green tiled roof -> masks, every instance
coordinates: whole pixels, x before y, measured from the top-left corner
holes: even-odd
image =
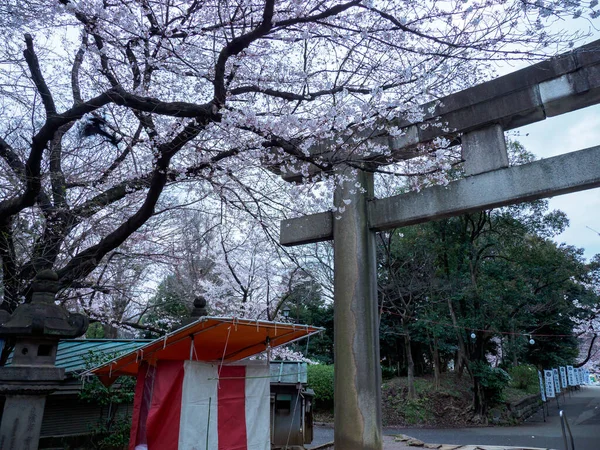
[[[76,339],[74,340],[63,340],[59,341],[57,352],[56,366],[65,369],[66,374],[83,371],[87,368],[85,358],[92,351],[95,355],[102,354],[107,354],[111,355],[118,354],[123,354],[137,349],[145,345],[153,340],[104,339]],[[7,365],[9,365],[12,358],[9,358]]]

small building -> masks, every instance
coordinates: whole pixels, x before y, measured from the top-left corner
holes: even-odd
[[[85,441],[85,437],[110,417],[131,417],[133,410],[133,402],[116,405],[101,405],[80,400],[80,392],[85,382],[80,375],[90,368],[92,360],[104,360],[135,351],[149,344],[153,340],[101,339],[60,340],[57,351],[56,366],[65,369],[65,379],[61,383],[59,388],[47,397],[40,439],[40,449],[49,448],[62,448],[64,443],[78,444]],[[270,361],[270,413],[271,443],[274,449],[286,447],[290,450],[302,448],[304,444],[311,444],[313,437],[313,426],[312,409],[314,392],[307,388],[307,363],[284,361]],[[3,398],[0,396],[0,416],[2,411]]]
[[[307,382],[307,364],[302,362],[280,361],[272,361],[270,367],[271,383],[270,387],[271,397],[271,442],[273,449],[281,449],[286,448],[290,450],[301,448],[306,444],[310,444],[313,439],[313,405],[314,391],[306,388]]]
[[[306,427],[306,412],[312,412],[312,402],[310,396],[298,381],[298,365],[294,366],[296,371],[295,383],[281,383],[274,398],[270,395],[271,369],[267,361],[248,361],[249,358],[272,349],[321,332],[321,328],[304,325],[233,318],[205,316],[137,349],[88,371],[108,386],[122,376],[135,376],[137,380],[133,409],[129,450],[177,450],[181,448],[196,448],[198,442],[204,442],[205,448],[219,448],[226,450],[249,447],[264,450],[271,449],[272,438],[284,438],[279,429],[287,428],[288,434],[283,445],[290,447],[292,438],[301,446],[311,434],[312,422]],[[280,371],[284,371],[285,364],[281,364]],[[270,429],[277,423],[275,431]]]

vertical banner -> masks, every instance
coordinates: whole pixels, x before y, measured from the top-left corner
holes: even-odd
[[[553,375],[553,371],[551,370],[544,370],[545,385],[546,397],[549,398],[554,398],[555,396],[554,385]]]
[[[547,400],[546,398],[544,384],[541,372],[538,369],[538,376],[539,380],[541,397],[543,402],[546,402]]]
[[[567,372],[568,382],[569,386],[575,386],[576,384],[574,370],[573,366],[569,365],[567,367]]]
[[[575,373],[576,385],[580,386],[582,384],[581,369],[579,368],[575,368]]]
[[[566,368],[562,366],[558,369],[560,370],[561,388],[566,389],[568,385],[567,375],[566,372]]]
[[[590,373],[588,369],[584,369],[584,378],[585,384],[591,384],[590,379]]]
[[[558,369],[554,368],[552,370],[555,387],[555,392],[559,395],[561,391],[560,386],[559,374]]]

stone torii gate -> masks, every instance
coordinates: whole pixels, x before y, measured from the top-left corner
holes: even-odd
[[[505,131],[600,102],[600,40],[588,45],[527,68],[446,97],[435,103],[423,106],[426,115],[421,123],[387,123],[403,128],[402,138],[394,138],[379,130],[370,130],[370,139],[388,143],[395,158],[404,159],[412,157],[416,145],[428,142],[437,137],[460,135],[466,178],[448,184],[381,199],[374,198],[372,165],[377,158],[371,158],[358,170],[351,170],[341,162],[335,170],[346,174],[345,180],[335,189],[334,207],[345,206],[345,212],[335,221],[332,211],[281,221],[280,239],[281,245],[292,246],[334,239],[334,283],[335,447],[341,450],[382,450],[381,407],[375,233],[381,231],[475,211],[600,187],[600,146],[590,148],[514,167],[509,167],[504,135]],[[298,176],[288,174],[283,177],[290,181],[299,181]],[[327,156],[320,150],[320,157],[325,160]],[[445,127],[430,126],[441,122]],[[314,174],[318,169],[314,165],[311,170]],[[347,206],[342,200],[352,201]]]

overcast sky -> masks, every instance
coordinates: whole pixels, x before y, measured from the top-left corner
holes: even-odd
[[[600,145],[600,105],[597,105],[551,118],[518,129],[520,136],[516,138],[531,152],[541,159],[591,147]],[[562,242],[585,249],[585,256],[588,260],[596,254],[600,254],[600,188],[588,190],[550,198],[550,208],[564,210],[570,221],[570,226],[565,232],[555,238],[558,243]],[[588,38],[576,43],[577,47],[595,40],[600,39],[600,26],[597,19],[593,21],[570,20],[557,24],[554,29],[565,29],[571,31],[583,31],[589,33]],[[506,67],[499,70],[504,73],[519,69],[527,64],[510,68]]]
[[[573,151],[600,145],[600,105],[591,107],[548,119],[519,129],[521,136],[515,138],[539,158],[545,158]],[[550,208],[564,210],[570,221],[570,225],[567,230],[556,238],[556,242],[563,242],[585,249],[585,255],[588,259],[600,252],[600,188],[554,197],[550,201]]]

